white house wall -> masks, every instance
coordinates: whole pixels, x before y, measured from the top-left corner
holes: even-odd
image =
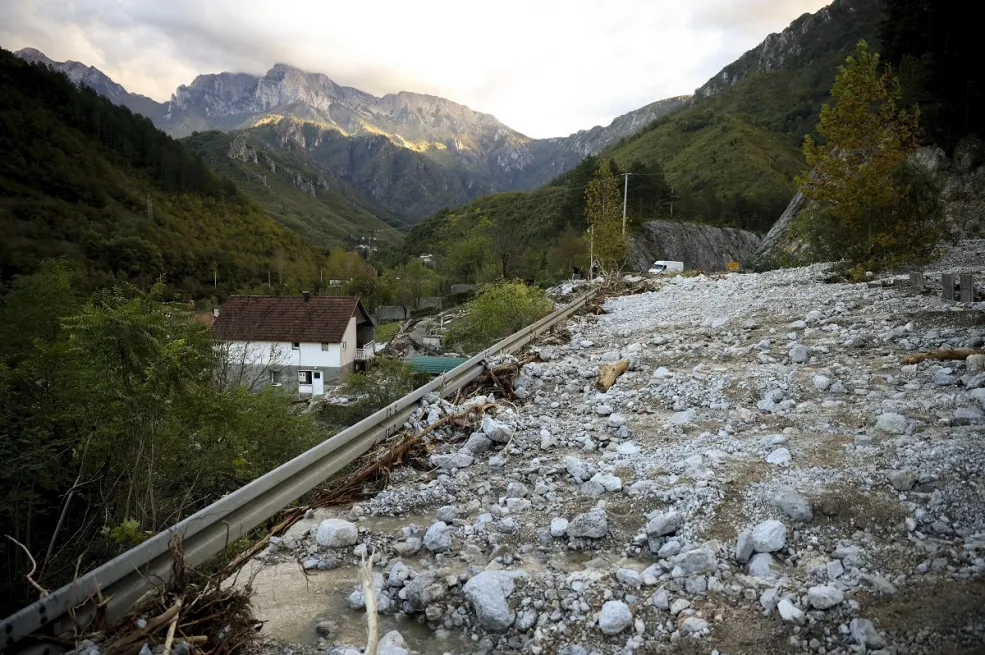
[[[322,350],[321,343],[301,343],[298,350],[293,349],[291,342],[249,341],[251,342],[234,341],[229,343],[230,359],[234,363],[242,362],[248,365],[278,368],[279,367],[292,366],[300,368],[315,367],[340,368],[345,360],[340,358],[341,344],[330,344],[327,350]],[[352,343],[355,344],[355,330],[353,325]]]

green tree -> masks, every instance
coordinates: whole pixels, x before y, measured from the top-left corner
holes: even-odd
[[[622,196],[619,178],[614,174],[611,160],[601,160],[592,179],[585,190],[585,215],[591,231],[594,244],[594,256],[603,270],[608,274],[614,273],[622,264],[628,252],[628,242],[622,231]]]
[[[397,300],[402,304],[416,308],[420,299],[433,293],[439,288],[439,278],[436,272],[421,262],[419,258],[413,257],[407,263],[390,270],[387,274],[387,282],[392,289]]]
[[[475,299],[467,305],[467,315],[452,325],[446,333],[445,344],[448,349],[463,352],[476,352],[525,327],[551,312],[554,306],[542,289],[517,282],[506,282],[482,286]]]
[[[860,41],[855,52],[840,69],[832,89],[834,104],[823,106],[818,130],[826,141],[818,143],[809,135],[805,137],[803,150],[810,169],[797,179],[812,205],[802,216],[798,228],[808,237],[815,256],[826,259],[847,259],[861,266],[874,268],[923,259],[931,254],[942,234],[942,223],[934,189],[906,160],[917,144],[918,112],[905,110],[899,106],[901,91],[898,79],[888,70],[881,70],[879,55],[871,52],[864,41]]]

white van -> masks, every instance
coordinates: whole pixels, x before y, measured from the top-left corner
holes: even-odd
[[[658,260],[654,262],[648,271],[649,274],[653,275],[662,274],[668,272],[683,272],[684,268],[683,262]]]

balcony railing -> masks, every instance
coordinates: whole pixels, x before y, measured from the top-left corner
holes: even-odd
[[[370,342],[356,349],[356,360],[360,360],[360,361],[372,359],[375,353],[375,342]]]

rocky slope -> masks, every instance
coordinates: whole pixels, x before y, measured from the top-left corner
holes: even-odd
[[[985,511],[979,499],[985,466],[985,378],[981,360],[905,362],[916,351],[983,346],[982,303],[968,307],[928,295],[904,294],[890,288],[824,284],[825,265],[770,273],[659,280],[654,292],[607,299],[604,313],[579,316],[553,342],[536,345],[541,361],[527,364],[516,381],[516,402],[485,396],[462,399],[457,406],[432,395],[407,426],[416,430],[481,403],[496,405],[475,427],[435,429],[428,462],[394,470],[385,490],[358,505],[312,512],[254,561],[254,608],[274,641],[260,651],[356,654],[365,638],[364,596],[355,583],[358,559],[373,553],[375,594],[385,636],[380,653],[715,653],[965,653],[985,640]],[[631,368],[605,393],[593,387],[602,363],[628,359]],[[287,647],[276,638],[310,644]],[[973,270],[985,269],[979,253]]]
[[[707,98],[723,91],[753,73],[766,73],[808,62],[812,59],[827,54],[833,45],[837,48],[839,44],[830,41],[837,41],[838,30],[831,30],[829,24],[851,22],[858,11],[873,6],[871,0],[836,0],[830,5],[822,8],[814,14],[806,13],[794,21],[780,33],[771,33],[756,47],[746,52],[738,59],[727,66],[695,91],[694,98]]]
[[[960,142],[950,158],[938,146],[925,146],[914,153],[913,162],[930,174],[940,190],[940,197],[951,240],[985,237],[985,163],[985,144],[975,137],[969,137]],[[805,245],[790,234],[792,221],[805,209],[807,202],[803,195],[798,191],[786,209],[770,230],[756,251],[747,262],[749,266],[758,270],[764,270],[797,261],[805,256]]]
[[[727,262],[742,261],[758,249],[760,242],[760,237],[751,232],[730,228],[719,228],[701,224],[658,220],[645,223],[638,232],[631,237],[629,264],[632,269],[644,271],[656,260],[684,261],[685,268],[706,271],[718,271],[725,270]]]
[[[142,95],[131,93],[110,78],[97,68],[75,61],[55,62],[39,51],[33,48],[25,48],[14,53],[17,57],[32,63],[41,63],[55,70],[65,73],[76,86],[84,85],[110,100],[115,104],[127,107],[132,111],[150,118],[157,123],[165,113],[167,105]]]

